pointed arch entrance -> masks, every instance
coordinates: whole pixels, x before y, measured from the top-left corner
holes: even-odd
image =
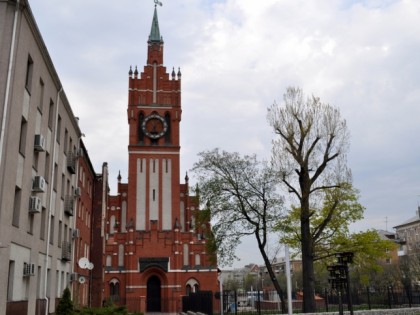
[[[161,312],[161,282],[159,278],[155,275],[152,275],[147,281],[147,312]]]

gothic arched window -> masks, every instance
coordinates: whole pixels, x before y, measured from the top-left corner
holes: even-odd
[[[119,301],[120,295],[120,285],[118,280],[114,278],[109,283],[110,299],[113,301]]]

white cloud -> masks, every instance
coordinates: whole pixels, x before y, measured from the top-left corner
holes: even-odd
[[[407,0],[396,1],[304,0],[267,0],[258,2],[249,0],[182,0],[165,2],[158,10],[161,33],[165,42],[165,63],[168,70],[180,66],[182,71],[183,115],[181,129],[182,177],[197,159],[197,152],[217,147],[246,154],[256,153],[262,158],[269,158],[273,134],[266,123],[266,108],[276,100],[281,103],[286,86],[301,86],[306,93],[319,96],[322,100],[340,108],[352,134],[349,164],[353,172],[355,186],[361,190],[362,201],[366,208],[366,220],[357,227],[384,228],[386,216],[389,228],[412,216],[417,206],[419,192],[420,128],[420,62],[417,55],[420,50],[420,34],[417,29],[420,16],[420,2]],[[90,156],[98,170],[104,160],[109,162],[112,180],[122,170],[123,179],[127,178],[127,122],[126,118],[128,70],[130,65],[138,65],[140,71],[146,60],[146,44],[153,12],[153,2],[128,0],[104,4],[97,0],[61,3],[51,0],[43,0],[30,3],[75,114],[79,116]]]

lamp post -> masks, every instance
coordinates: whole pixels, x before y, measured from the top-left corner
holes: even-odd
[[[221,303],[220,310],[220,314],[223,315],[223,283],[222,272],[219,268],[218,270],[218,278],[219,282],[220,298],[220,305]]]

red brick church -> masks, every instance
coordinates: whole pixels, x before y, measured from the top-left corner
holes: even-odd
[[[181,98],[181,73],[179,69],[168,74],[163,62],[164,43],[160,33],[156,5],[151,30],[147,44],[147,64],[140,73],[136,67],[129,70],[129,82],[127,115],[129,127],[128,166],[128,183],[123,183],[118,177],[118,193],[114,196],[108,196],[107,205],[103,212],[105,216],[103,231],[108,236],[103,244],[105,253],[104,293],[105,299],[125,305],[129,311],[152,312],[178,312],[182,310],[182,297],[197,291],[218,291],[217,267],[205,250],[206,244],[205,231],[209,229],[209,224],[195,224],[195,219],[199,206],[198,196],[189,195],[188,176],[185,176],[185,183],[180,185],[180,124],[182,115]],[[216,301],[213,301],[213,310],[218,308]]]

